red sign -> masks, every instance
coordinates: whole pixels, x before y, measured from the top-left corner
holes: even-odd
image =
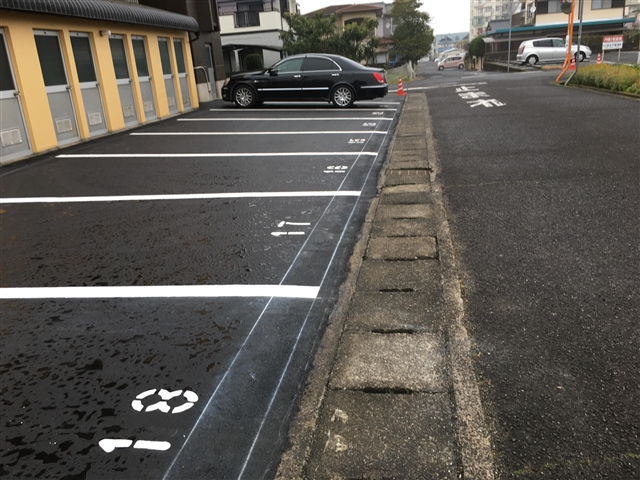
[[[623,45],[624,39],[623,35],[614,35],[610,36],[604,36],[603,41],[602,50],[616,50],[621,49]]]

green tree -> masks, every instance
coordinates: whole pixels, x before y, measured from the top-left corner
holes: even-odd
[[[284,17],[289,27],[289,30],[281,32],[280,37],[283,41],[283,52],[289,55],[304,53],[329,53],[341,55],[350,58],[355,61],[361,62],[372,58],[376,49],[379,45],[379,39],[375,37],[375,29],[378,24],[377,19],[369,18],[365,19],[360,23],[350,23],[343,29],[338,29],[336,22],[336,15],[324,16],[322,12],[318,12],[312,17],[305,17],[298,14],[285,14]]]
[[[392,8],[391,15],[396,26],[392,38],[396,53],[405,61],[411,60],[413,64],[430,52],[434,38],[433,29],[429,26],[430,18],[429,13],[418,11],[422,4],[419,0],[395,0]]]
[[[469,47],[469,52],[470,56],[483,57],[485,53],[485,42],[483,41],[483,37],[476,37],[470,42]]]

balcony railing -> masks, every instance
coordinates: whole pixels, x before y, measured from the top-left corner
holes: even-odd
[[[251,27],[260,26],[260,11],[241,11],[234,13],[234,19],[236,28]]]

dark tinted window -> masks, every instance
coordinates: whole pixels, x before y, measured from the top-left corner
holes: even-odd
[[[182,42],[178,40],[174,40],[174,47],[176,58],[177,65],[177,69],[179,73],[185,73],[186,71],[184,55],[182,46]]]
[[[95,82],[96,78],[91,49],[90,41],[88,37],[71,36],[71,41],[74,58],[79,81],[80,83],[87,82]]]
[[[161,59],[163,74],[166,75],[172,74],[170,56],[168,46],[168,40],[159,39],[159,47]]]
[[[0,33],[0,91],[10,90],[14,90],[15,88],[11,72],[9,60],[5,46],[4,39],[4,35]]]
[[[124,45],[123,39],[117,38],[110,38],[109,40],[112,56],[115,73],[117,79],[125,79],[129,78],[129,74],[126,55]]]
[[[302,70],[302,65],[304,58],[297,58],[285,60],[272,69],[280,73],[293,72],[298,72]]]
[[[35,35],[37,49],[45,86],[66,85],[67,83],[61,52],[57,36],[53,35]]]
[[[305,64],[305,71],[317,71],[338,70],[338,66],[334,62],[330,60],[325,58],[307,57],[307,60]]]
[[[553,47],[553,42],[550,38],[549,40],[540,40],[538,46],[541,47]]]
[[[149,73],[146,55],[144,40],[140,39],[133,39],[132,41],[137,72],[139,77],[148,77]]]

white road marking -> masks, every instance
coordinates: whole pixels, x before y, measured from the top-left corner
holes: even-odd
[[[168,450],[171,446],[170,442],[162,441],[154,441],[138,440],[133,446],[134,449],[143,449],[160,451],[164,451]]]
[[[339,121],[368,120],[371,118],[365,117],[344,117],[300,118],[254,118],[244,117],[240,118],[224,117],[218,118],[181,118],[176,121],[316,121],[314,122],[323,121]],[[385,117],[377,120],[384,120],[391,121],[394,119]]]
[[[128,439],[103,439],[98,442],[100,447],[106,452],[109,453],[113,452],[117,448],[126,448],[130,447],[133,443],[133,441]]]
[[[278,228],[280,228],[285,225],[304,226],[310,226],[311,224],[312,223],[308,223],[304,222],[305,223],[297,222],[292,222],[282,221],[278,223]]]
[[[271,235],[279,237],[278,236],[297,235],[305,235],[305,232],[272,232]]]
[[[366,140],[367,139],[350,139],[348,143],[349,144],[364,144]]]
[[[105,452],[109,453],[113,452],[117,448],[129,448],[133,443],[133,441],[128,439],[103,439],[99,441],[99,445]],[[143,449],[161,451],[167,451],[171,446],[170,442],[163,441],[157,441],[137,440],[133,446],[134,449]]]
[[[294,298],[313,299],[317,297],[320,287],[312,286],[282,285],[173,285],[169,286],[92,286],[70,287],[28,287],[0,288],[0,299],[57,299],[136,298],[203,298],[226,297],[241,297],[245,298],[260,297]]]
[[[357,131],[290,131],[282,132],[272,131],[250,132],[149,132],[129,133],[133,136],[233,136],[237,135],[241,136],[262,135],[305,135],[312,134],[317,135],[330,134],[334,135],[339,134],[379,134],[386,135],[387,131],[374,131],[361,130]]]
[[[277,153],[272,153],[179,153],[131,154],[62,154],[55,157],[58,158],[226,158],[249,157],[285,157],[308,156],[377,156],[377,152],[293,152]]]
[[[345,191],[303,191],[281,192],[248,192],[226,193],[184,194],[148,195],[106,196],[64,197],[26,197],[0,198],[0,204],[22,204],[45,203],[67,203],[100,202],[139,201],[193,200],[204,199],[252,198],[279,198],[302,197],[337,197],[360,196],[361,192],[344,190]]]
[[[336,173],[345,174],[348,169],[348,166],[327,166],[323,173],[327,173],[331,174]]]
[[[131,406],[136,412],[152,412],[158,410],[164,413],[171,411],[172,414],[181,413],[193,407],[198,398],[196,392],[179,390],[175,391],[169,391],[165,389],[160,389],[158,392],[158,396],[163,400],[150,405],[145,408],[141,400],[155,393],[155,389],[141,393],[132,401]],[[183,396],[186,400],[182,405],[176,405],[172,411],[167,401],[179,396]]]

